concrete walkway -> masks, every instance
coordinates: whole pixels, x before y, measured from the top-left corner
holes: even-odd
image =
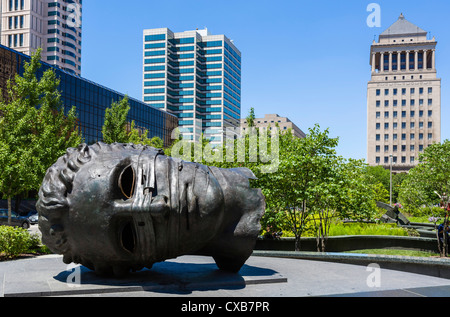
[[[83,296],[146,297],[224,297],[228,298],[249,297],[297,297],[320,296],[333,297],[337,296],[354,297],[404,297],[408,296],[424,297],[450,297],[450,279],[383,268],[383,265],[378,265],[374,257],[374,262],[366,265],[320,261],[316,259],[301,259],[293,257],[274,257],[255,252],[238,274],[232,274],[219,271],[211,257],[185,256],[154,265],[152,269],[133,273],[122,279],[110,278],[100,278],[86,268],[68,266],[63,263],[61,256],[51,255],[0,263],[0,297],[51,296]]]

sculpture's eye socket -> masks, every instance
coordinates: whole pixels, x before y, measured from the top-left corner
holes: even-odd
[[[127,199],[131,199],[133,196],[135,184],[135,172],[132,166],[130,165],[126,167],[125,167],[123,171],[121,173],[118,180],[118,185],[121,190],[122,195]]]

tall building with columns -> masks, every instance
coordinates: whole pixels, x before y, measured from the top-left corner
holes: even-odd
[[[81,75],[81,44],[82,33],[81,24],[82,0],[0,0],[1,10],[0,9],[1,32],[0,41],[2,45],[6,46],[26,55],[32,55],[40,46],[42,49],[41,60],[49,64],[54,65],[72,74]]]
[[[392,166],[394,172],[406,172],[417,164],[419,154],[428,146],[441,140],[441,79],[437,78],[436,63],[436,38],[428,39],[427,32],[410,22],[401,14],[397,21],[379,36],[378,42],[374,41],[371,47],[370,64],[372,68],[371,79],[368,84],[367,103],[367,124],[368,138],[367,161],[371,166],[380,165],[388,169]]]

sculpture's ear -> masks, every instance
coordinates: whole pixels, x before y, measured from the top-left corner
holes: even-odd
[[[257,180],[258,179],[250,169],[242,167],[238,167],[240,168],[231,168],[230,170],[242,175],[249,179]]]

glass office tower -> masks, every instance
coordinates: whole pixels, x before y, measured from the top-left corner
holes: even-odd
[[[72,106],[76,106],[79,127],[85,142],[91,144],[102,140],[102,128],[104,121],[105,109],[110,107],[112,103],[123,99],[125,95],[83,78],[71,74],[52,65],[42,62],[42,66],[38,72],[38,77],[42,76],[43,72],[50,68],[54,70],[60,81],[59,89],[61,93],[61,100],[68,111]],[[166,147],[171,144],[171,133],[177,127],[178,121],[177,117],[159,109],[152,107],[137,99],[129,98],[130,110],[128,116],[129,121],[135,120],[135,127],[141,130],[147,129],[149,138],[156,136],[162,139]],[[0,87],[3,93],[6,91],[6,84],[9,79],[13,79],[16,73],[22,75],[24,70],[24,62],[29,61],[30,57],[7,47],[0,45]]]
[[[241,54],[232,41],[223,35],[211,35],[207,29],[175,33],[166,28],[144,30],[143,65],[143,101],[151,106],[159,108],[171,113],[178,117],[178,124],[184,139],[189,140],[198,140],[202,133],[206,139],[210,140],[213,146],[221,144],[227,127],[236,128],[240,126],[241,106]]]

